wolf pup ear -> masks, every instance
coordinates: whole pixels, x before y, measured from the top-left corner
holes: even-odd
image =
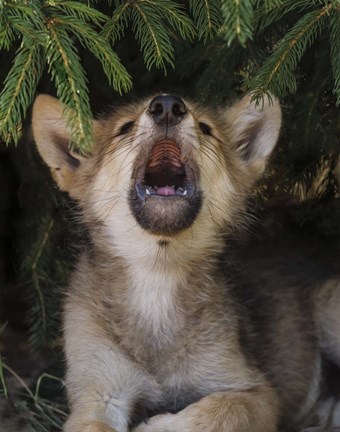
[[[61,190],[70,192],[76,171],[84,160],[86,158],[78,153],[69,149],[70,137],[70,129],[63,114],[63,107],[59,100],[48,95],[39,95],[34,103],[32,117],[32,125],[33,135],[39,152],[41,156],[50,169],[54,178]]]
[[[274,148],[278,138],[281,125],[281,111],[279,102],[274,96],[267,96],[257,104],[252,99],[250,93],[228,109],[226,115],[230,135],[232,144],[241,157],[249,166],[258,179],[265,169],[266,163]]]

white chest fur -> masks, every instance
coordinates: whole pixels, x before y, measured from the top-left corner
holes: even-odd
[[[139,327],[152,336],[158,346],[170,343],[177,331],[183,324],[183,316],[178,298],[179,294],[179,290],[182,280],[180,272],[175,268],[171,269],[164,267],[164,263],[154,262],[151,266],[143,260],[131,266],[128,305],[130,312],[135,318]]]

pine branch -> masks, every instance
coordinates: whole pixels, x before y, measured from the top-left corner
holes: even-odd
[[[193,15],[196,26],[198,33],[199,39],[201,39],[205,42],[209,39],[213,39],[219,30],[223,22],[222,18],[221,9],[221,4],[220,0],[190,0],[189,3],[191,11]]]
[[[45,32],[44,17],[41,10],[39,2],[34,3],[29,6],[21,3],[13,2],[6,2],[6,15],[9,25],[17,36],[27,37],[38,43],[44,43],[44,34]]]
[[[105,15],[97,10],[79,2],[64,0],[57,3],[52,2],[52,6],[46,9],[47,15],[53,18],[49,21],[53,24],[49,30],[55,43],[55,47],[60,54],[57,60],[50,49],[51,58],[58,62],[50,69],[57,86],[57,92],[65,106],[65,114],[68,118],[72,133],[71,137],[73,144],[78,144],[82,151],[86,151],[91,147],[91,136],[90,110],[87,83],[84,70],[81,66],[77,51],[67,33],[71,31],[79,40],[101,63],[104,71],[114,89],[121,93],[131,88],[131,79],[118,57],[101,34],[97,33],[93,28],[92,24],[99,26],[108,19]],[[67,78],[66,83],[62,75],[66,74]],[[72,91],[66,90],[68,86]]]
[[[184,12],[182,7],[174,2],[169,0],[137,0],[134,2],[125,2],[117,7],[110,20],[104,27],[102,35],[113,44],[121,38],[130,20],[132,20],[132,28],[140,45],[147,68],[150,69],[153,65],[166,71],[166,62],[173,66],[174,54],[173,56],[173,49],[168,32],[168,27],[171,27],[185,39],[192,40],[195,34],[195,30],[192,21]]]
[[[71,31],[79,40],[94,56],[100,60],[104,71],[109,81],[110,85],[121,94],[121,93],[129,90],[132,86],[131,79],[125,68],[121,63],[116,53],[111,48],[106,39],[94,31],[91,26],[85,25],[83,21],[71,16],[59,16],[58,19],[59,24],[64,26],[67,31]]]
[[[264,5],[265,9],[268,11],[274,8],[280,7],[282,5],[284,0],[264,0]],[[263,0],[258,0],[257,4],[258,3],[261,3]],[[257,5],[255,1],[255,3],[255,8]]]
[[[241,45],[245,46],[245,42],[249,39],[252,39],[253,31],[253,0],[224,0],[222,3],[222,11],[224,18],[224,37],[229,47],[236,38]]]
[[[119,6],[115,9],[111,18],[104,26],[102,32],[102,36],[107,40],[113,45],[120,39],[121,39],[128,24],[130,17],[131,8],[129,3],[125,2]]]
[[[331,12],[330,27],[330,34],[331,56],[332,67],[334,79],[334,92],[336,96],[337,100],[336,102],[337,106],[340,106],[340,3],[337,10],[336,9]]]
[[[0,4],[0,21],[3,25],[0,29],[0,47],[8,49],[17,37],[22,37],[31,41],[27,45],[31,51],[30,57],[27,50],[23,50],[15,62],[6,80],[7,86],[1,96],[1,112],[8,108],[10,94],[11,90],[13,101],[6,113],[1,118],[0,132],[4,137],[4,141],[9,142],[12,138],[16,143],[20,137],[21,123],[32,100],[43,68],[44,59],[47,58],[49,70],[56,85],[57,93],[61,100],[65,105],[65,114],[69,121],[72,143],[79,145],[82,150],[87,151],[91,144],[91,115],[86,78],[75,46],[67,31],[72,30],[74,34],[88,50],[92,52],[101,62],[104,70],[113,88],[121,93],[128,90],[131,86],[131,79],[116,55],[103,37],[94,30],[91,25],[99,26],[108,19],[103,13],[81,2],[62,0],[58,2],[45,1],[39,2],[24,2],[10,1]],[[29,86],[24,74],[29,75],[31,70],[36,70],[37,74],[31,81],[31,88],[22,93],[20,85]],[[46,58],[42,50],[38,53],[34,52],[39,44],[46,53]]]
[[[22,128],[22,124],[28,108],[33,101],[37,86],[43,70],[44,64],[44,55],[40,46],[30,39],[24,39],[17,53],[12,67],[5,81],[4,87],[0,95],[0,134],[8,145],[13,139],[16,144],[21,136]]]
[[[71,131],[71,145],[78,145],[82,151],[88,151],[91,147],[92,141],[91,118],[91,114],[87,84],[87,80],[77,52],[72,41],[69,37],[65,28],[58,24],[58,18],[48,20],[49,40],[46,49],[47,61],[49,66],[49,70],[56,85],[57,94],[61,101],[65,105],[64,111],[65,115],[68,120]]]
[[[57,2],[53,2],[48,6],[53,6],[53,10],[62,12],[62,13],[67,15],[67,16],[76,18],[84,23],[91,23],[101,28],[102,24],[108,21],[108,17],[103,13],[98,10],[78,1],[60,0]]]
[[[295,68],[307,49],[315,40],[324,26],[332,5],[329,4],[318,10],[310,12],[304,15],[284,37],[280,41],[274,52],[260,69],[250,85],[254,90],[254,99],[259,99],[266,93],[270,92],[282,97],[289,92],[295,92],[296,88],[296,78],[294,75]]]
[[[9,49],[15,39],[15,33],[14,29],[11,28],[6,12],[5,8],[2,6],[0,10],[0,49],[10,50]]]
[[[271,2],[266,1],[263,5],[262,0],[258,0],[255,6],[255,11],[256,32],[260,33],[272,24],[279,21],[283,18],[288,14],[292,12],[298,10],[300,13],[306,9],[317,6],[324,5],[324,0],[284,0],[286,1],[275,0]]]
[[[154,65],[158,68],[162,68],[166,73],[166,63],[167,63],[174,67],[174,51],[167,32],[162,23],[157,12],[157,8],[153,5],[147,4],[142,1],[137,1],[133,3],[132,16],[133,22],[132,27],[140,44],[146,66],[149,70]]]
[[[192,40],[196,33],[193,23],[186,13],[183,12],[181,5],[177,5],[177,4],[170,0],[143,0],[143,2],[158,9],[159,13],[165,18],[165,22],[168,22],[174,29],[178,31],[183,39],[187,39]]]

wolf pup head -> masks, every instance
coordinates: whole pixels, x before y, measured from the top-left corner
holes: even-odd
[[[186,236],[204,238],[233,222],[244,205],[245,198],[258,178],[262,175],[269,157],[276,144],[281,124],[281,113],[278,101],[274,98],[266,98],[257,106],[249,94],[229,108],[214,110],[168,94],[163,94],[119,108],[106,118],[93,121],[93,147],[90,155],[84,156],[69,150],[70,131],[63,114],[63,107],[57,99],[46,95],[40,95],[35,102],[33,112],[33,133],[39,152],[49,167],[59,187],[78,200],[84,211],[85,219],[98,222],[107,237],[115,243],[120,236],[134,236],[142,230],[147,235],[168,240],[175,237]]]

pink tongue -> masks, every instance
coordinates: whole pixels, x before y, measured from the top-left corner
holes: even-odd
[[[166,187],[161,187],[156,190],[156,194],[166,196],[175,195],[175,187],[173,186],[164,186]]]

